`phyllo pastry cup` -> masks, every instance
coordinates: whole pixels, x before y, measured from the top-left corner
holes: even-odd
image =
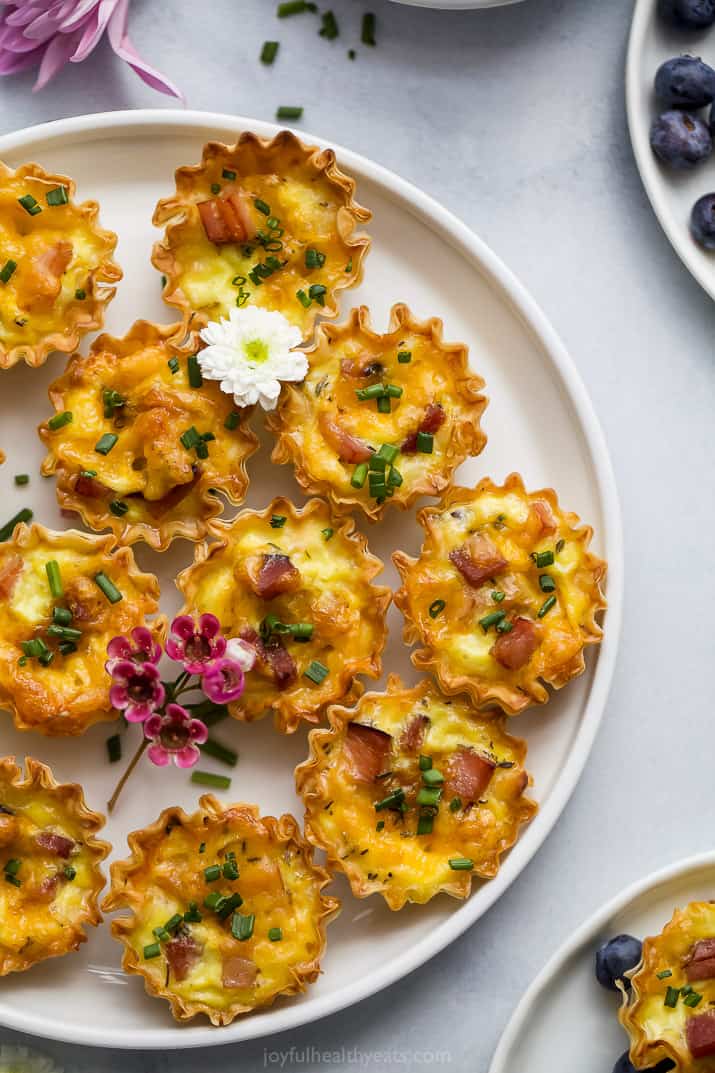
[[[103,904],[104,911],[127,909],[131,912],[112,921],[112,933],[124,946],[123,969],[143,977],[148,994],[167,999],[176,1020],[186,1020],[203,1013],[216,1025],[228,1025],[239,1015],[271,1004],[278,996],[298,994],[318,978],[326,940],[326,924],[338,913],[339,901],[322,893],[331,877],[313,862],[313,852],[291,816],[261,818],[255,805],[239,804],[224,807],[210,794],[200,798],[200,810],[190,816],[177,807],[165,810],[154,825],[129,835],[130,859],[111,865],[112,889]]]
[[[301,721],[317,722],[325,705],[343,699],[362,690],[356,676],[380,677],[381,655],[387,638],[386,613],[392,595],[388,588],[372,584],[372,580],[383,568],[382,562],[368,551],[366,539],[356,531],[353,520],[336,521],[323,501],[314,499],[298,510],[287,499],[277,498],[263,511],[246,510],[230,523],[212,522],[210,532],[218,541],[196,547],[194,564],[178,576],[177,584],[185,598],[184,613],[209,612],[217,616],[226,637],[240,637],[254,647],[258,656],[241,698],[228,707],[237,720],[250,722],[273,710],[278,730],[294,733]]]
[[[94,201],[75,203],[75,184],[71,178],[45,172],[38,164],[26,164],[13,171],[0,161],[0,369],[7,369],[23,360],[30,366],[41,366],[52,351],[72,352],[84,334],[102,326],[106,306],[113,297],[122,272],[113,259],[118,236],[99,227],[99,205]]]
[[[410,902],[425,903],[442,891],[460,899],[469,896],[473,878],[490,879],[498,873],[501,855],[515,843],[521,827],[536,813],[536,805],[524,795],[531,781],[525,769],[526,744],[504,732],[504,719],[480,717],[466,696],[452,700],[443,697],[428,679],[409,689],[396,676],[390,675],[385,693],[365,693],[353,709],[334,706],[328,712],[330,728],[310,732],[310,758],[296,769],[296,786],[306,806],[306,836],[314,845],[326,851],[329,864],[345,873],[357,898],[380,893],[393,911]]]
[[[269,140],[245,131],[233,147],[212,141],[204,147],[201,165],[180,167],[176,172],[176,194],[159,202],[154,215],[155,226],[166,227],[164,238],[154,246],[153,264],[167,278],[163,294],[167,303],[180,309],[194,328],[227,316],[232,308],[253,304],[282,314],[308,338],[316,318],[337,316],[339,292],[362,279],[362,263],[370,241],[365,235],[355,233],[355,227],[369,220],[371,214],[354,200],[355,181],[338,168],[333,150],[304,145],[294,134],[285,130]]]
[[[285,385],[277,411],[268,415],[268,424],[278,438],[272,457],[275,463],[293,462],[297,480],[307,492],[326,496],[336,510],[346,512],[357,506],[375,521],[390,503],[407,510],[421,495],[440,495],[449,487],[455,469],[470,455],[479,455],[487,440],[479,422],[488,400],[481,393],[485,381],[469,370],[467,348],[462,344],[444,343],[440,319],[417,320],[404,303],[393,306],[387,333],[381,335],[372,329],[367,307],[354,308],[345,324],[318,326],[315,344],[306,352],[310,371],[300,386]]]
[[[658,936],[645,938],[641,963],[629,974],[629,990],[622,987],[623,1001],[619,1017],[630,1038],[630,1059],[636,1069],[647,1070],[670,1058],[675,1073],[713,1073],[715,1066],[715,905],[711,902],[692,902],[683,909],[676,909],[671,920]]]
[[[95,837],[104,824],[104,817],[87,808],[81,787],[75,784],[57,784],[49,768],[27,757],[25,778],[14,757],[0,758],[0,861],[4,878],[0,889],[0,976],[23,971],[43,960],[76,951],[86,939],[85,925],[97,926],[102,920],[96,901],[106,881],[100,866],[111,846]]]
[[[105,669],[108,641],[147,624],[147,617],[158,611],[159,585],[155,575],[139,572],[131,548],[116,549],[113,536],[92,536],[73,530],[56,532],[35,524],[30,527],[20,524],[9,541],[0,544],[0,707],[12,711],[17,729],[38,731],[49,736],[79,735],[95,723],[119,717],[110,702],[110,678]],[[161,617],[149,625],[158,636],[166,629]]]
[[[424,508],[417,516],[427,533],[418,559],[399,551],[392,556],[403,582],[394,599],[405,617],[404,642],[424,646],[411,655],[415,666],[435,673],[444,691],[452,695],[466,690],[479,707],[498,706],[509,714],[517,714],[533,703],[545,704],[549,695],[544,683],[559,689],[584,670],[584,646],[600,642],[603,633],[595,617],[607,606],[601,587],[607,564],[588,551],[593,529],[580,525],[578,515],[563,511],[552,488],[528,493],[520,476],[512,473],[500,487],[486,477],[473,489],[454,487],[437,506]]]
[[[43,475],[57,475],[57,500],[64,510],[75,511],[94,531],[110,528],[120,543],[129,544],[142,540],[157,550],[164,550],[176,536],[198,541],[205,535],[208,520],[222,512],[221,491],[235,505],[242,501],[249,485],[245,462],[257,448],[257,438],[247,426],[247,411],[238,410],[217,383],[202,379],[193,339],[174,326],[162,327],[141,320],[121,339],[105,334],[96,339],[88,357],[73,355],[64,374],[52,383],[48,392],[56,414],[40,426],[39,433],[49,450],[42,467]]]

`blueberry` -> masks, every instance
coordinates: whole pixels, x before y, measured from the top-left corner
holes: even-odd
[[[613,991],[617,990],[616,980],[621,980],[626,972],[634,967],[640,962],[642,953],[642,943],[631,935],[621,934],[605,943],[597,950],[595,972],[599,983],[605,988]]]
[[[699,199],[693,207],[690,220],[690,230],[693,238],[700,245],[709,250],[715,250],[715,194],[706,194]]]
[[[618,1060],[611,1073],[639,1073],[629,1060],[629,1053],[625,1052]],[[646,1073],[664,1073],[675,1068],[674,1062],[669,1059],[664,1059],[656,1066],[645,1072]]]
[[[675,26],[693,29],[701,29],[709,27],[715,22],[715,0],[659,0],[658,9],[661,16]]]
[[[715,70],[699,58],[686,55],[666,60],[659,68],[655,77],[655,91],[658,99],[665,107],[697,109],[712,103],[715,98]]]
[[[655,154],[665,163],[676,169],[690,169],[709,156],[712,150],[712,140],[708,127],[702,119],[689,113],[677,110],[663,112],[652,124],[650,134],[650,144]]]

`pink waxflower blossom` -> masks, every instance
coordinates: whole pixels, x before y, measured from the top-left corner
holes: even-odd
[[[180,615],[172,621],[170,634],[166,643],[166,651],[170,658],[183,664],[186,671],[195,675],[202,675],[212,663],[224,655],[226,648],[226,640],[221,633],[220,623],[216,616],[206,613],[199,616],[198,625],[190,615]]]
[[[33,67],[39,67],[35,90],[43,88],[67,62],[79,63],[93,51],[106,31],[111,47],[117,56],[128,63],[144,82],[154,89],[171,96],[182,98],[180,90],[163,75],[140,58],[127,35],[129,0],[0,0],[0,75],[8,75]]]
[[[112,707],[123,712],[126,719],[129,723],[143,722],[164,704],[165,698],[165,689],[160,679],[159,669],[152,662],[138,663],[128,660],[116,660],[111,667],[112,684],[109,695]]]
[[[156,765],[162,767],[167,766],[172,760],[179,768],[187,768],[195,765],[200,756],[199,745],[204,743],[208,737],[208,731],[206,725],[198,719],[194,719],[186,709],[176,703],[169,703],[164,713],[153,713],[144,724],[144,736],[153,742],[148,751],[149,758]]]
[[[226,657],[222,657],[209,666],[203,676],[201,688],[210,701],[216,704],[228,704],[238,699],[243,693],[245,680],[243,671],[239,663]]]
[[[139,664],[147,663],[158,664],[162,654],[161,646],[154,639],[152,632],[147,627],[141,626],[133,629],[129,638],[121,635],[113,638],[109,643],[107,650],[109,658],[105,668],[111,674],[115,661],[129,661]]]

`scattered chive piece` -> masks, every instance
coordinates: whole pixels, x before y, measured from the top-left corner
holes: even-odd
[[[299,119],[302,117],[304,109],[298,106],[281,106],[277,108],[276,114],[276,118],[281,119]]]
[[[28,194],[18,198],[19,204],[32,216],[36,215],[42,212],[42,209],[33,196]]]
[[[325,295],[327,290],[326,286],[317,283],[310,285],[308,293],[310,298],[318,303],[319,305],[324,306],[325,302]]]
[[[374,807],[376,811],[393,808],[401,805],[405,797],[404,790],[401,788],[397,788],[381,800],[375,803]]]
[[[264,215],[270,216],[271,212],[270,206],[264,201],[262,199],[256,198],[254,202],[255,208]]]
[[[206,847],[206,843],[202,842],[199,847],[199,854],[203,854],[205,851]]]
[[[287,520],[287,516],[277,515],[273,514],[270,520],[270,524],[271,528],[277,529],[282,528],[285,524]]]
[[[373,384],[366,388],[360,389],[356,389],[356,395],[359,401],[365,401],[382,397],[387,392],[383,384]]]
[[[438,805],[441,795],[441,790],[438,788],[423,787],[418,791],[416,799],[419,805],[435,807]]]
[[[671,1008],[676,1008],[680,994],[679,989],[668,985],[664,1001],[664,1006]]]
[[[86,299],[86,291],[82,288],[78,288],[75,292],[75,300],[82,301]]]
[[[59,650],[60,654],[64,655],[68,655],[73,653],[77,651],[77,646],[74,642],[70,641],[64,641],[59,644]]]
[[[393,398],[399,398],[403,395],[403,390],[400,386],[392,384],[387,384],[385,390],[387,396]]]
[[[95,575],[94,580],[97,585],[111,604],[119,603],[124,597],[120,591],[107,576],[104,572],[100,572]]]
[[[195,427],[192,426],[180,435],[179,439],[182,445],[186,450],[191,450],[197,447],[201,442],[201,437]]]
[[[423,835],[432,834],[433,832],[434,816],[430,813],[427,812],[419,816],[417,827],[417,835]]]
[[[223,899],[223,897],[219,891],[211,891],[204,900],[204,906],[214,911]]]
[[[478,621],[479,623],[485,633],[493,626],[495,626],[502,622],[505,617],[505,612],[501,611],[495,611],[488,614]]]
[[[164,926],[159,926],[152,929],[152,932],[157,940],[162,941],[166,941],[170,939],[170,935]]]
[[[224,422],[224,428],[230,430],[234,430],[238,425],[240,421],[240,416],[238,412],[234,410],[227,416]]]
[[[45,563],[45,568],[51,594],[55,599],[63,597],[63,589],[59,564],[56,560],[52,560]]]
[[[111,513],[118,517],[125,515],[129,511],[129,506],[126,502],[119,500],[110,501],[109,508]]]
[[[213,182],[210,187],[212,194],[217,195],[221,192],[221,187],[219,183]]]
[[[30,658],[38,658],[48,650],[44,642],[41,638],[35,638],[30,640],[22,642],[22,648],[25,655]]]
[[[220,920],[225,920],[232,912],[243,904],[243,900],[240,894],[234,893],[223,898],[216,908],[216,912]]]
[[[9,873],[5,872],[5,881],[16,887],[21,887],[21,881],[15,876]]]
[[[473,870],[473,861],[469,858],[453,858],[448,861],[449,865],[452,870]]]
[[[550,550],[532,553],[532,558],[538,568],[541,568],[553,565],[554,561],[554,552]]]
[[[188,375],[189,383],[192,388],[200,388],[203,384],[203,379],[197,356],[192,354],[188,359]]]
[[[379,820],[376,826],[376,831],[379,832],[383,830],[385,826],[385,821],[383,820]]]
[[[432,787],[439,786],[444,783],[444,775],[436,769],[431,768],[423,772],[423,780],[426,785]]]
[[[391,444],[382,444],[377,454],[377,457],[384,458],[389,465],[393,464],[399,453],[399,448]]]
[[[353,49],[349,49],[347,55],[350,60],[354,60],[356,57],[356,51]]]
[[[451,812],[456,812],[460,810],[463,804],[460,797],[456,796],[451,799],[449,806]]]
[[[68,609],[59,607],[53,607],[53,621],[56,625],[63,626],[69,626],[72,620],[72,614]]]
[[[672,970],[667,969],[656,974],[658,979],[664,979],[668,978],[672,976]]]
[[[97,477],[97,470],[81,470],[80,473],[81,476],[89,478]]]
[[[433,763],[432,758],[428,756],[424,755],[419,755],[419,766],[420,770],[424,772],[432,769]]]
[[[235,860],[225,861],[222,870],[223,878],[230,880],[235,880],[239,878],[239,871]]]
[[[121,760],[122,753],[121,744],[121,739],[119,734],[115,734],[106,740],[106,744],[108,759],[110,763],[115,763]]]
[[[73,881],[76,877],[76,870],[73,866],[69,865],[65,865],[63,871],[65,878],[69,881]]]
[[[0,530],[0,543],[7,541],[11,536],[17,524],[30,522],[33,517],[33,512],[28,508],[24,508],[11,518]]]
[[[419,431],[416,437],[416,448],[418,452],[430,454],[433,452],[433,448],[434,438],[432,434]]]
[[[67,204],[69,200],[66,187],[61,185],[48,191],[46,195],[46,199],[47,205],[53,207]]]
[[[322,27],[319,31],[319,35],[324,37],[329,40],[333,40],[339,36],[339,29],[337,21],[331,9],[321,14]]]
[[[548,593],[556,591],[556,586],[554,579],[549,575],[544,574],[539,576],[539,584],[542,592]]]
[[[213,757],[232,767],[236,766],[238,759],[238,753],[209,737],[205,743],[201,746],[202,751],[208,755]]]
[[[207,883],[211,883],[217,881],[221,876],[221,867],[218,865],[212,865],[204,869],[204,878]]]
[[[244,916],[238,913],[234,913],[231,926],[232,935],[239,941],[246,941],[252,936],[254,928],[255,918],[254,914]]]
[[[446,606],[446,602],[441,599],[437,599],[430,605],[429,609],[429,613],[430,617],[434,619],[443,611]]]
[[[60,638],[64,641],[76,641],[80,639],[82,635],[81,630],[69,627],[53,624],[47,628],[47,636]]]
[[[72,422],[73,418],[73,415],[71,411],[64,411],[53,416],[48,422],[48,426],[50,430],[55,431]]]
[[[5,284],[8,282],[14,273],[17,267],[16,262],[10,259],[4,265],[0,272],[0,281]]]
[[[355,488],[362,488],[364,485],[367,478],[368,470],[368,462],[362,462],[356,466],[351,478],[351,485]]]
[[[183,915],[179,914],[174,914],[167,922],[164,926],[164,929],[170,934],[178,928],[183,921]]]
[[[309,0],[284,0],[278,5],[277,12],[277,17],[282,18],[308,11],[315,12],[317,9],[317,5]]]
[[[694,1008],[698,1006],[701,1001],[703,996],[697,992],[693,991],[692,993],[688,994],[688,996],[684,998],[684,1005],[690,1008]]]
[[[16,486],[23,486],[28,484],[30,479],[29,474],[19,474],[14,476],[14,482]]]
[[[21,867],[21,863],[22,863],[20,859],[11,859],[7,861],[4,867],[5,873],[11,875],[17,875]]]
[[[184,921],[188,923],[200,923],[203,919],[196,902],[190,902],[187,912],[184,915]]]
[[[329,671],[327,667],[319,661],[313,660],[304,672],[304,676],[318,685],[322,683],[329,673]]]
[[[228,777],[214,774],[202,771],[194,771],[191,776],[192,783],[224,790],[229,789],[231,784],[231,779]]]
[[[514,627],[512,622],[506,618],[497,624],[496,629],[498,633],[508,633],[512,631]]]
[[[179,359],[175,356],[170,358],[167,363],[172,375],[176,375],[179,370]]]
[[[557,602],[556,598],[553,594],[543,603],[537,614],[537,618],[543,618],[551,609]]]
[[[279,42],[275,41],[265,41],[261,50],[260,59],[263,64],[270,65],[274,62],[279,48]]]
[[[118,436],[113,433],[105,433],[95,445],[95,451],[105,456],[109,454],[118,441]]]
[[[233,170],[224,168],[222,171],[222,177],[230,181],[234,181],[237,177],[237,173]]]
[[[556,542],[555,549],[555,553],[558,554],[562,551],[565,545],[565,539],[560,539]]]
[[[301,289],[296,292],[296,296],[304,308],[308,308],[311,304],[311,300],[304,290]]]
[[[412,359],[412,352],[404,350],[398,352],[397,357],[398,363],[410,363]]]
[[[330,540],[334,533],[334,530],[331,528],[326,528],[321,530],[321,534],[327,542]]]
[[[313,248],[308,248],[305,252],[305,266],[310,269],[317,268],[321,268],[325,265],[326,256],[325,254]]]
[[[376,41],[375,36],[376,18],[374,13],[364,13],[362,22],[361,40],[363,44],[370,46],[376,46]]]
[[[283,936],[282,933],[282,929],[278,927],[274,927],[268,930],[268,937],[271,942],[281,941]]]
[[[161,948],[159,943],[155,942],[144,947],[143,952],[144,959],[147,960],[160,956]]]
[[[386,395],[378,398],[377,401],[377,408],[378,412],[383,413],[391,413],[391,404],[390,397]]]

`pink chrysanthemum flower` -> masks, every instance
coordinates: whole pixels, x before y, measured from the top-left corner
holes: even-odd
[[[194,719],[188,711],[179,705],[172,703],[167,706],[165,713],[156,713],[150,716],[144,724],[145,737],[153,742],[148,751],[149,757],[154,764],[161,767],[167,766],[172,760],[179,768],[187,768],[195,765],[200,756],[199,745],[205,743],[208,737],[208,731],[206,725],[198,719]]]
[[[142,664],[127,660],[118,660],[113,662],[110,673],[113,681],[109,694],[111,706],[123,712],[126,719],[129,723],[143,722],[165,702],[165,690],[160,678],[159,671],[155,664],[148,662]]]
[[[203,675],[202,689],[209,700],[216,704],[228,704],[238,699],[244,691],[244,673],[239,663],[224,656],[210,665]]]
[[[138,664],[149,663],[158,664],[162,654],[161,646],[156,642],[150,630],[146,627],[140,626],[133,629],[129,638],[121,635],[114,638],[110,641],[107,650],[108,655],[107,670],[111,675],[115,661],[130,661]]]
[[[8,75],[39,65],[35,91],[43,88],[67,62],[80,63],[93,51],[106,31],[112,49],[122,60],[126,61],[145,83],[162,93],[181,98],[182,94],[175,85],[138,55],[127,34],[129,0],[0,0],[0,75]]]
[[[200,616],[197,624],[190,615],[181,615],[173,620],[169,637],[166,642],[166,651],[170,658],[183,664],[186,671],[191,674],[202,675],[212,663],[224,655],[226,648],[226,640],[221,633],[220,623],[216,616],[207,613]]]

